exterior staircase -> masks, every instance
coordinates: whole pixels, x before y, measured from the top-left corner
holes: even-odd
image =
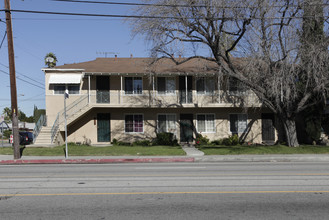
[[[68,125],[83,115],[91,109],[90,104],[89,106],[88,96],[81,96],[81,97],[66,107],[66,115],[67,125]],[[55,121],[53,125],[50,129],[50,139],[49,139],[52,144],[55,143],[58,137],[60,131],[65,129],[65,117],[64,108],[63,110],[59,112]]]
[[[46,147],[55,146],[55,145],[51,143],[51,127],[44,127],[46,126],[42,127],[40,132],[37,137],[33,145],[30,146],[36,146],[34,147],[41,146]]]

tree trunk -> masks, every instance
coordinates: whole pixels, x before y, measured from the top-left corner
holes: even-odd
[[[299,145],[297,137],[296,125],[295,120],[289,119],[282,119],[285,130],[286,135],[287,143],[289,147],[298,147]]]

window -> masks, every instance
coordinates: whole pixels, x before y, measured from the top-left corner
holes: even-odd
[[[54,85],[54,94],[64,94],[65,92],[66,86],[64,85]]]
[[[80,86],[78,85],[70,85],[69,84],[68,89],[69,94],[79,94],[79,92]]]
[[[234,134],[244,133],[247,129],[247,115],[245,114],[230,114],[230,131]]]
[[[215,87],[215,79],[212,77],[198,77],[196,83],[196,89],[198,94],[213,94]]]
[[[215,118],[214,114],[198,114],[197,117],[197,128],[198,132],[202,132],[206,133],[215,132]]]
[[[54,85],[54,94],[64,94],[66,89],[68,89],[69,94],[79,94],[80,92],[80,85]]]
[[[126,115],[125,118],[125,132],[128,133],[132,132],[137,133],[142,133],[143,131],[143,115],[139,114],[133,114],[131,115]]]
[[[244,93],[245,91],[245,89],[242,83],[235,78],[229,78],[229,90],[230,94],[235,95],[240,95]]]
[[[157,88],[158,94],[174,94],[175,92],[176,87],[175,82],[175,78],[173,77],[157,77]]]
[[[142,82],[142,77],[125,77],[125,94],[142,94],[143,89]]]
[[[176,131],[176,116],[172,114],[162,114],[158,115],[158,130],[157,128],[158,133],[165,132],[175,133]]]

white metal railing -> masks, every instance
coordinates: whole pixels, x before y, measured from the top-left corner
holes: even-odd
[[[54,123],[51,129],[51,143],[53,143],[53,141],[58,131],[59,127],[59,113],[58,113],[55,121],[54,122]]]
[[[46,121],[46,117],[43,113],[35,124],[35,127],[33,131],[33,143],[34,143],[41,130],[42,126],[44,126]]]
[[[74,115],[83,108],[88,105],[88,95],[82,95],[81,97],[70,104],[66,107],[66,113],[67,119],[68,119]],[[55,137],[58,132],[60,126],[65,120],[65,114],[64,109],[58,113],[51,130],[51,142],[52,144]]]

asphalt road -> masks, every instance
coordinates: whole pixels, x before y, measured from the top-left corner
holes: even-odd
[[[329,215],[329,163],[174,163],[152,164],[60,165],[26,165],[0,166],[0,219],[7,219],[150,219],[313,219],[327,219]]]

